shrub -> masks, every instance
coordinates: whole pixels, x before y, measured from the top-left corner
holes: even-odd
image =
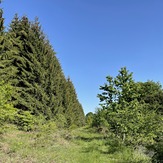
[[[13,88],[9,84],[5,84],[2,80],[0,83],[0,129],[2,132],[3,128],[2,130],[4,123],[13,123],[15,115],[17,114],[17,109],[13,107],[12,103],[11,102],[11,96],[13,92]]]
[[[67,121],[64,115],[62,114],[58,114],[54,117],[56,118],[54,119],[58,128],[62,128],[67,127]]]
[[[26,131],[30,131],[34,129],[34,125],[36,121],[36,118],[28,111],[22,111],[20,110],[15,116],[15,122],[19,129]]]

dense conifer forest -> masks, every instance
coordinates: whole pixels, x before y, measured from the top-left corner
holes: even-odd
[[[0,162],[84,162],[92,163],[99,162],[120,162],[129,163],[152,162],[159,163],[163,162],[163,90],[161,84],[151,80],[144,82],[135,82],[133,75],[126,67],[122,67],[116,77],[107,76],[105,84],[100,87],[101,93],[97,95],[100,102],[100,107],[94,113],[90,112],[85,116],[82,106],[78,99],[76,90],[70,77],[66,78],[59,61],[54,50],[46,36],[43,32],[37,17],[34,21],[30,21],[27,16],[20,17],[16,14],[10,24],[8,30],[4,25],[5,18],[3,16],[3,11],[1,8],[0,13]]]
[[[78,100],[76,92],[73,84],[70,78],[65,77],[60,64],[52,47],[42,31],[39,23],[37,19],[33,22],[29,21],[25,15],[21,19],[16,14],[10,25],[9,29],[5,29],[4,23],[3,13],[1,9],[0,28],[1,36],[0,40],[1,44],[0,51],[1,51],[0,58],[0,70],[1,82],[12,85],[14,93],[13,92],[11,96],[11,101],[14,107],[18,109],[21,115],[25,111],[27,111],[32,115],[38,116],[42,115],[46,120],[53,119],[58,116],[62,118],[65,124],[68,128],[73,125],[80,126],[84,126],[84,114],[83,109],[81,105]]]

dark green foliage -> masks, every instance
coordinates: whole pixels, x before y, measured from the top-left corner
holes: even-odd
[[[98,132],[102,133],[103,135],[104,133],[104,137],[107,137],[107,135],[110,130],[110,125],[107,120],[107,110],[98,109],[96,113],[97,114],[94,114],[92,122],[92,127],[96,127]]]
[[[139,90],[140,96],[138,99],[140,101],[138,102],[145,103],[147,104],[149,109],[152,110],[156,110],[157,112],[158,113],[163,114],[163,93],[162,86],[158,83],[152,81],[148,81],[143,83],[141,82],[137,83],[140,88]]]
[[[19,53],[16,55],[11,57],[14,57],[14,61],[13,65],[15,66],[18,71],[15,75],[10,81],[12,84],[14,79],[15,82],[14,85],[17,89],[19,93],[18,92],[18,96],[14,97],[15,99],[15,106],[20,109],[23,110],[27,111],[28,110],[37,115],[41,113],[48,117],[50,113],[48,113],[49,107],[47,106],[48,100],[48,96],[46,95],[42,86],[42,82],[44,78],[44,72],[42,67],[41,64],[36,57],[37,57],[38,53],[36,53],[37,46],[36,48],[34,45],[34,41],[36,42],[35,36],[33,31],[32,31],[30,22],[29,22],[27,17],[23,17],[20,21],[16,15],[10,26],[9,34],[14,38],[19,40],[21,44],[21,47],[18,47]],[[14,46],[18,46],[17,45],[13,43]]]
[[[17,113],[17,109],[14,108],[12,102],[11,104],[12,96],[13,95],[15,95],[15,91],[13,87],[5,81],[7,81],[9,77],[9,73],[12,77],[12,73],[13,75],[15,70],[12,65],[10,68],[10,65],[11,61],[6,58],[12,54],[11,51],[12,51],[14,55],[15,51],[15,50],[12,45],[12,38],[3,30],[5,29],[4,24],[3,11],[4,10],[0,9],[0,130],[1,130],[4,123],[9,123],[14,121],[14,118]]]
[[[67,126],[75,125],[80,126],[84,125],[84,118],[85,120],[83,109],[77,98],[76,92],[73,85],[71,81],[66,79],[63,73],[59,62],[52,47],[42,31],[39,23],[37,19],[33,22],[30,22],[26,16],[19,18],[16,14],[11,23],[8,31],[4,33],[4,25],[3,27],[4,20],[2,16],[2,11],[1,9],[0,26],[0,74],[1,78],[4,82],[9,83],[14,87],[15,93],[11,95],[12,102],[14,106],[19,109],[21,114],[17,115],[18,120],[16,123],[23,127],[27,126],[26,130],[30,130],[33,116],[31,115],[37,115],[35,116],[43,115],[47,119],[56,119],[55,116],[58,115],[62,115],[66,121]]]
[[[155,163],[162,163],[163,161],[163,137],[160,137],[152,147],[152,151],[153,149],[155,153],[154,154],[152,158],[152,162]]]
[[[81,126],[84,125],[85,121],[84,123],[84,113],[82,107],[77,98],[76,92],[72,82],[71,81],[69,77],[66,82],[65,90],[64,95],[64,104],[65,109],[64,113],[67,120],[67,124],[70,128],[71,125]]]

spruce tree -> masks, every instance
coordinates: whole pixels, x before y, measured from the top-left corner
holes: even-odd
[[[42,81],[42,87],[43,87],[45,92],[48,96],[49,98],[48,105],[50,108],[53,116],[54,115],[59,114],[63,114],[63,109],[64,111],[63,104],[63,98],[64,88],[64,84],[66,81],[66,80],[62,71],[62,69],[58,60],[56,57],[56,54],[53,49],[49,42],[41,30],[41,26],[40,26],[37,18],[34,23],[33,23],[31,27],[33,32],[35,35],[34,47],[36,48],[37,46],[37,59],[40,63],[41,64],[43,69],[44,69],[42,73],[44,73],[44,77]]]
[[[3,14],[3,10],[1,8],[0,21],[0,72],[1,80],[4,80],[5,82],[9,82],[11,78],[15,77],[14,76],[17,72],[18,71],[13,64],[14,60],[14,58],[13,56],[17,55],[19,52],[17,47],[22,45],[20,45],[18,40],[14,40],[12,36],[6,32],[5,31]],[[15,42],[16,46],[14,47],[13,43]]]
[[[68,125],[69,126],[73,125],[80,126],[84,125],[85,121],[84,114],[82,107],[77,98],[77,95],[73,84],[71,80],[70,81],[70,77],[69,79],[68,77],[66,85],[64,101],[65,107],[65,115],[67,119]]]
[[[69,79],[66,80],[60,64],[55,52],[42,30],[37,18],[34,22],[30,22],[26,16],[19,18],[16,14],[11,23],[8,31],[4,33],[3,20],[4,20],[1,15],[0,21],[1,27],[1,35],[0,39],[1,43],[0,48],[0,73],[1,77],[5,82],[9,82],[14,88],[17,92],[11,97],[15,107],[22,111],[29,111],[33,114],[36,115],[43,114],[47,120],[55,117],[56,115],[60,115],[65,116],[69,125],[75,124],[79,126],[84,124],[84,114],[83,109],[77,98],[76,92],[72,83]]]
[[[41,66],[39,62],[37,60],[35,56],[36,55],[35,50],[35,48],[30,40],[33,40],[33,36],[31,30],[31,25],[27,17],[23,17],[19,21],[19,19],[16,15],[10,26],[9,32],[8,32],[15,40],[13,44],[13,46],[17,47],[17,41],[18,39],[21,45],[21,46],[18,47],[19,53],[16,55],[11,57],[14,57],[14,61],[13,65],[17,68],[18,71],[14,77],[15,83],[15,87],[16,87],[18,91],[18,95],[15,99],[15,107],[19,108],[23,110],[28,110],[32,112],[33,114],[37,114],[40,112],[44,114],[45,110],[43,109],[44,105],[48,110],[48,107],[46,107],[46,103],[41,102],[42,99],[47,98],[46,97],[43,93],[41,85],[41,76],[42,78],[41,69],[42,71]],[[11,78],[11,82],[13,82],[12,80]]]

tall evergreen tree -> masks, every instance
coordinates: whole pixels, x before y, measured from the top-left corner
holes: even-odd
[[[20,19],[16,14],[10,25],[8,32],[4,32],[3,21],[2,15],[0,19],[1,29],[1,35],[0,42],[1,40],[0,53],[0,72],[1,78],[6,82],[10,82],[14,86],[16,90],[16,94],[13,95],[12,99],[14,103],[14,106],[21,110],[25,111],[29,111],[35,115],[43,114],[47,119],[53,118],[56,114],[61,114],[66,117],[68,122],[72,125],[73,123],[79,126],[84,124],[84,114],[83,109],[77,98],[77,96],[74,88],[72,82],[66,79],[62,71],[61,65],[56,57],[55,53],[52,47],[42,31],[37,18],[32,24],[25,15]]]
[[[13,66],[14,58],[13,56],[17,55],[19,52],[17,47],[22,45],[20,45],[18,40],[14,40],[11,35],[4,31],[4,25],[3,10],[1,10],[0,21],[0,72],[1,80],[5,80],[3,81],[7,82],[16,74],[18,70]],[[13,44],[15,41],[16,46],[14,48]]]
[[[63,106],[64,86],[66,82],[66,80],[59,62],[55,55],[56,54],[53,49],[49,42],[41,30],[41,26],[39,24],[38,20],[36,19],[35,23],[32,24],[32,29],[35,34],[36,38],[34,39],[36,40],[34,45],[35,49],[37,47],[37,56],[37,61],[38,59],[42,66],[42,67],[44,70],[44,78],[42,88],[43,86],[44,90],[48,96],[49,98],[49,102],[48,104],[51,109],[51,111],[53,115],[58,114],[63,114],[63,110],[64,110]]]
[[[84,125],[85,122],[84,121],[85,117],[84,119],[84,113],[82,107],[77,98],[77,95],[74,87],[72,82],[69,77],[67,80],[66,86],[64,99],[65,111],[65,115],[67,119],[68,125],[68,126],[75,125],[80,126]]]
[[[46,105],[46,101],[42,102],[40,101],[46,98],[48,98],[44,94],[42,90],[41,83],[42,74],[41,71],[42,69],[40,64],[37,60],[35,56],[36,55],[35,50],[35,48],[30,40],[33,40],[33,34],[31,30],[31,25],[27,17],[23,17],[19,21],[19,19],[16,15],[10,26],[10,28],[8,34],[14,38],[15,42],[13,42],[13,46],[18,48],[19,52],[16,56],[13,55],[14,61],[13,65],[17,68],[17,72],[14,77],[10,80],[13,84],[13,79],[15,80],[15,85],[18,91],[19,92],[17,97],[15,97],[15,106],[23,110],[29,110],[33,112],[31,113],[38,114],[39,111],[40,112],[44,113],[46,110],[42,108],[44,107],[47,109]],[[17,47],[17,43],[19,39],[21,46]]]

